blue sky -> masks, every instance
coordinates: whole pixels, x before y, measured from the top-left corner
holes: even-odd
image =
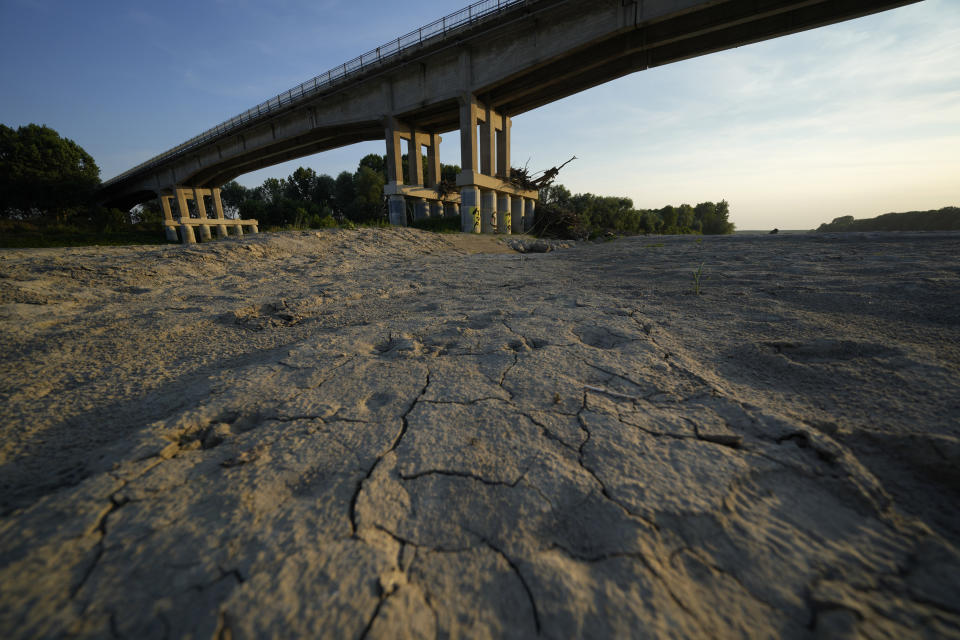
[[[838,215],[870,216],[885,212],[960,204],[960,1],[928,1],[848,22],[638,73],[514,118],[513,162],[542,170],[575,155],[580,159],[563,170],[558,180],[573,191],[630,196],[639,208],[727,198],[737,228],[811,228]],[[146,1],[0,0],[0,123],[15,127],[32,122],[49,125],[93,154],[106,179],[274,95],[397,36],[465,5],[466,0],[406,2],[318,0],[244,0]],[[250,187],[270,176],[286,176],[301,164],[332,175],[354,167],[365,153],[384,153],[382,143],[366,143],[282,164],[239,178]],[[446,135],[441,154],[444,162],[459,163],[457,136]]]

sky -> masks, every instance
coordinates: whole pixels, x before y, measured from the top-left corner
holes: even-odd
[[[960,204],[960,0],[925,0],[917,4],[834,25],[636,73],[513,118],[512,163],[542,170],[578,156],[557,179],[572,191],[631,197],[639,209],[726,199],[738,229],[808,229],[842,215],[868,217],[891,211],[924,210]],[[34,123],[50,126],[91,153],[105,180],[289,88],[467,4],[467,0],[402,2],[371,0],[169,0],[162,3],[140,0],[0,0],[0,123],[13,127]],[[268,177],[285,177],[301,165],[332,175],[355,168],[364,154],[385,152],[385,144],[371,142],[317,154],[241,176],[238,182],[255,187]],[[442,162],[459,165],[458,135],[447,134],[441,147]]]

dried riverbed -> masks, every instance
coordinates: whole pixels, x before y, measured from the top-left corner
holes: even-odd
[[[634,238],[534,254],[515,253],[496,238],[432,235],[410,229],[264,234],[194,246],[20,250],[0,251],[0,632],[5,637],[265,637],[583,637],[960,636],[960,234],[876,234]],[[702,264],[698,296],[692,274]]]

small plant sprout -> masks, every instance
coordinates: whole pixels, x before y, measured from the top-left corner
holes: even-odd
[[[693,280],[693,292],[696,296],[701,294],[701,285],[703,273],[703,268],[704,264],[702,261],[697,268],[697,269],[692,272]]]

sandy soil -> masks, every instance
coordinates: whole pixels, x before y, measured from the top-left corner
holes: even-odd
[[[3,250],[0,260],[0,637],[460,637],[960,637],[960,234],[881,234],[634,238],[534,254],[513,252],[498,239],[432,235],[411,230],[360,230],[250,236],[190,247]],[[693,271],[702,263],[701,295],[693,295]]]

